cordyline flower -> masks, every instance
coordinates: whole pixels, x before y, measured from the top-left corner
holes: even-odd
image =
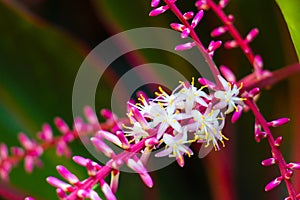
[[[173,136],[169,134],[164,134],[162,141],[166,144],[166,148],[162,151],[154,155],[157,157],[161,157],[165,156],[174,157],[176,158],[178,164],[182,167],[184,164],[183,154],[187,154],[189,157],[194,154],[193,153],[191,149],[188,146],[184,145],[191,142],[189,141],[188,140],[187,133],[186,129],[184,132],[178,133],[175,130],[174,132],[174,136]]]
[[[183,88],[180,92],[180,98],[183,99],[184,99],[184,103],[183,108],[184,108],[186,113],[188,114],[191,113],[191,112],[197,102],[199,104],[202,106],[207,107],[208,105],[206,101],[204,100],[211,100],[211,96],[210,96],[203,91],[203,87],[204,88],[207,86],[203,86],[199,89],[197,89],[194,85],[194,78],[192,78],[192,82],[191,85],[182,83],[183,87]]]
[[[225,122],[225,120],[223,114],[219,111],[221,110],[212,110],[210,105],[209,107],[203,114],[197,110],[193,110],[191,114],[193,117],[194,122],[189,124],[190,125],[186,125],[190,131],[195,131],[195,135],[198,141],[198,142],[202,142],[207,144],[204,146],[208,147],[211,141],[216,151],[217,150],[220,150],[218,143],[219,140],[225,147],[223,139],[228,140],[222,133],[222,130],[224,126]]]
[[[225,114],[231,113],[235,109],[236,112],[238,112],[238,108],[237,105],[244,105],[243,102],[244,99],[239,97],[238,97],[240,89],[241,89],[242,85],[238,88],[235,83],[233,85],[225,80],[222,76],[219,75],[218,77],[222,85],[224,90],[220,90],[215,92],[214,95],[219,101],[214,107],[215,109],[219,109],[226,108],[227,106],[227,111],[226,109]]]

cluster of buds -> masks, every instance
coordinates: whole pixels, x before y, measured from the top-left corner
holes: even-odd
[[[110,129],[117,125],[113,115],[106,110],[101,111],[103,115],[107,120],[104,124],[100,125],[98,121],[97,117],[90,107],[86,107],[84,111],[85,112],[85,116],[88,122],[86,123],[79,117],[74,120],[73,128],[71,129],[64,120],[58,117],[54,121],[56,127],[61,134],[62,135],[54,137],[52,128],[49,124],[45,124],[42,126],[42,130],[37,133],[37,140],[31,139],[24,133],[20,133],[18,136],[19,141],[21,145],[20,147],[14,146],[10,148],[10,154],[6,144],[0,144],[0,178],[4,180],[9,180],[9,174],[13,167],[17,165],[20,161],[24,160],[24,167],[26,172],[31,173],[36,165],[38,167],[42,166],[42,162],[40,158],[45,150],[49,148],[55,148],[57,156],[62,156],[71,157],[71,151],[67,144],[71,143],[75,139],[82,135],[93,134],[102,128]]]

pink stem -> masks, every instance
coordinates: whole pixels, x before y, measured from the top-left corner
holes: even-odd
[[[221,8],[214,3],[213,0],[206,0],[206,1],[209,6],[215,13],[218,17],[223,23],[227,28],[228,31],[234,39],[239,45],[242,50],[248,59],[251,64],[252,66],[254,62],[254,56],[253,52],[251,48],[245,40],[243,39],[238,31],[232,23],[228,18]],[[256,68],[253,69],[256,70]]]
[[[274,158],[275,158],[281,174],[286,184],[287,189],[291,200],[297,200],[296,195],[294,188],[290,179],[285,178],[285,176],[287,173],[286,162],[279,149],[274,144],[275,141],[273,136],[270,130],[266,120],[260,112],[257,106],[253,101],[252,99],[247,98],[245,101],[246,105],[250,108],[254,115],[256,119],[262,127],[265,132],[267,133],[267,137],[269,145],[270,145],[272,154]]]
[[[181,22],[185,27],[190,29],[190,35],[197,44],[197,46],[201,53],[204,57],[209,66],[211,71],[218,86],[220,86],[222,89],[222,85],[220,82],[218,78],[218,75],[220,75],[220,73],[218,69],[212,59],[211,59],[203,45],[198,36],[187,20],[184,18],[181,12],[176,5],[173,0],[164,0],[164,1],[169,7],[169,8]]]
[[[243,85],[242,91],[248,91],[256,87],[259,87],[260,89],[265,88],[269,86],[271,86],[295,74],[300,72],[300,63],[297,63],[292,65],[286,66],[270,73],[268,76],[257,79],[253,77],[254,75],[255,74],[250,74],[250,75],[244,78],[238,82],[238,85],[243,82],[244,86]],[[252,81],[247,81],[247,80],[251,80]]]

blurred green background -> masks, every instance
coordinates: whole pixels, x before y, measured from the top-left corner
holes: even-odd
[[[72,89],[77,71],[86,55],[98,44],[112,35],[132,28],[153,26],[168,27],[170,22],[177,21],[170,11],[153,19],[147,16],[150,11],[150,1],[122,0],[73,0],[0,0],[0,141],[12,146],[18,145],[17,134],[22,131],[33,138],[44,122],[49,122],[52,126],[54,117],[60,116],[72,125]],[[265,140],[258,144],[254,141],[253,134],[254,119],[251,113],[245,113],[237,124],[232,125],[228,122],[224,134],[230,138],[225,148],[218,152],[211,152],[204,160],[195,156],[188,160],[182,169],[175,163],[152,174],[155,184],[154,188],[147,189],[136,174],[121,174],[120,186],[116,196],[120,199],[202,199],[206,200],[263,199],[283,199],[286,195],[284,184],[270,192],[264,192],[264,186],[279,174],[277,167],[262,168],[260,161],[270,156],[270,149]],[[260,1],[233,0],[224,11],[235,15],[235,24],[243,36],[254,27],[259,28],[260,34],[251,45],[254,51],[262,56],[266,68],[272,71],[298,61],[286,24],[275,1],[270,0]],[[295,75],[263,92],[258,103],[262,112],[269,120],[285,116],[293,119],[290,124],[273,130],[275,136],[281,134],[285,137],[281,149],[288,160],[300,160],[299,150],[300,142],[299,131],[300,112],[299,99],[299,75]],[[43,156],[44,168],[34,170],[33,174],[26,174],[21,164],[10,173],[11,184],[0,182],[0,188],[8,187],[21,197],[25,195],[31,195],[37,199],[49,200],[56,199],[55,189],[46,183],[45,178],[50,175],[58,176],[54,166],[63,164],[80,177],[85,177],[85,170],[77,166],[71,160],[57,157],[53,149],[46,152]],[[104,82],[107,86],[101,94],[96,94],[96,109],[110,107],[110,98],[103,98],[103,92],[109,96],[117,80],[134,65],[153,61],[171,66],[183,62],[168,55],[152,52],[141,51],[117,60],[106,74]],[[215,62],[219,65],[224,64],[232,68],[238,79],[251,72],[251,66],[240,49],[226,50],[222,48],[215,53]],[[198,26],[197,31],[204,45],[208,45],[211,39],[209,35],[211,30],[221,24],[212,12],[208,12]],[[80,142],[73,142],[71,146],[75,155],[89,155]],[[179,1],[178,5],[183,11],[194,10],[193,1]],[[300,178],[295,177],[296,187],[300,192]],[[184,69],[191,78],[193,74],[193,69]],[[222,40],[230,39],[229,35],[223,35]]]

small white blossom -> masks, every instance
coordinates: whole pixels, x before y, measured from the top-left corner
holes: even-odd
[[[194,85],[194,78],[192,78],[192,82],[191,85],[186,86],[184,83],[184,88],[180,91],[181,95],[180,97],[185,100],[184,103],[184,108],[186,113],[190,113],[194,107],[195,105],[195,103],[197,103],[205,107],[209,106],[208,105],[204,99],[211,100],[211,97],[204,92],[202,89],[206,87],[204,86],[199,89],[197,89]]]
[[[178,98],[179,95],[178,90],[180,90],[182,87],[182,85],[180,85],[176,87],[171,94],[172,95],[167,94],[161,87],[158,87],[160,93],[156,92],[157,98],[156,98],[152,101],[157,102],[168,109],[172,112],[176,111],[177,105],[183,100]]]
[[[134,122],[132,127],[124,126],[123,127],[128,130],[124,130],[125,135],[128,136],[132,136],[134,141],[135,141],[135,143],[139,142],[141,139],[149,136],[148,132],[142,127],[140,123],[136,122]]]
[[[238,88],[234,83],[233,85],[228,82],[222,77],[219,75],[218,77],[224,89],[224,91],[222,91],[220,90],[215,92],[214,95],[219,101],[218,103],[214,105],[214,109],[221,109],[227,107],[227,109],[224,114],[228,114],[235,110],[238,111],[238,109],[237,105],[244,105],[243,102],[244,99],[239,97],[238,98],[239,91],[241,88],[242,87]]]
[[[164,108],[163,106],[157,104],[153,106],[151,112],[154,117],[154,118],[151,124],[153,129],[159,125],[159,127],[157,133],[157,139],[161,138],[161,137],[165,132],[170,125],[174,130],[178,131],[176,132],[181,132],[181,126],[179,122],[177,121],[180,119],[178,113],[174,112],[173,113],[173,109]]]
[[[178,133],[174,136],[173,136],[169,134],[164,134],[163,137],[163,141],[166,145],[165,149],[154,155],[157,157],[169,156],[170,157],[176,157],[176,159],[180,166],[183,166],[184,164],[183,155],[186,154],[189,156],[193,155],[193,153],[191,149],[188,146],[184,145],[191,142],[188,140],[186,131],[185,131],[181,133]]]
[[[192,110],[191,114],[193,118],[194,122],[189,124],[185,126],[189,131],[195,131],[195,136],[199,143],[200,142],[206,142],[206,146],[209,146],[210,142],[212,142],[214,147],[215,147],[215,150],[219,150],[219,148],[218,141],[219,141],[224,145],[223,139],[227,140],[227,138],[222,134],[221,130],[223,129],[225,122],[224,118],[220,110],[215,110],[211,109],[211,105],[209,105],[204,114],[203,114],[197,110]]]
[[[127,103],[131,106],[137,108],[144,117],[149,117],[150,115],[150,114],[152,107],[155,103],[154,103],[151,101],[147,101],[143,95],[141,93],[138,99],[139,101],[140,102],[135,104]]]

